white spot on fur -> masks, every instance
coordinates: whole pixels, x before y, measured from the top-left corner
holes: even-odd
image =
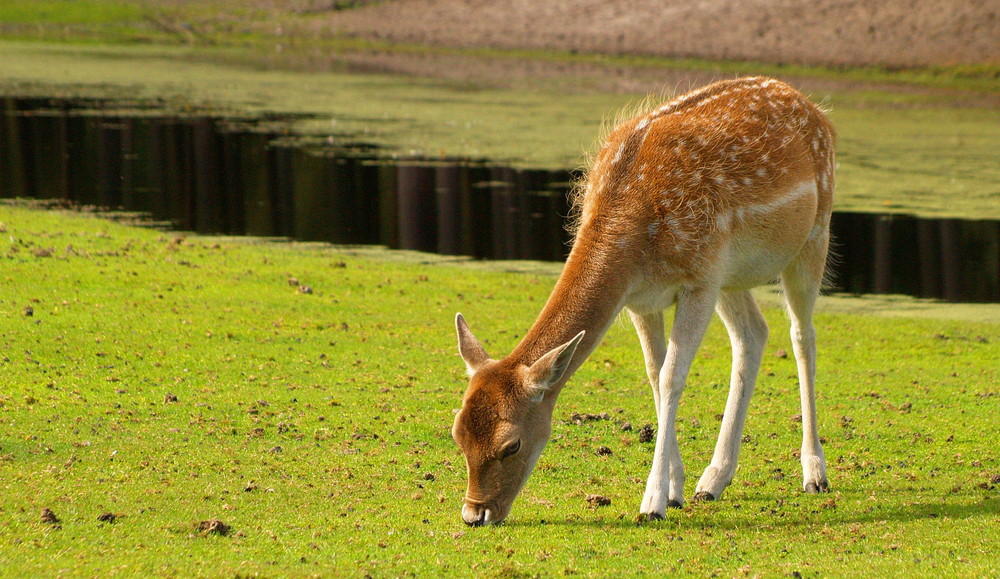
[[[719,229],[724,232],[728,232],[731,226],[733,215],[729,212],[724,212],[719,214],[716,218],[716,224]]]
[[[620,160],[624,151],[625,145],[623,141],[619,146],[615,156],[610,163],[617,164]]]

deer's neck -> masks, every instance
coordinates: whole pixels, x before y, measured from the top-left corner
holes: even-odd
[[[623,256],[605,244],[588,243],[586,239],[577,239],[563,271],[539,316],[511,355],[516,361],[529,365],[552,349],[569,341],[581,331],[586,331],[558,388],[582,365],[597,346],[617,315],[624,306],[630,276],[623,264]]]

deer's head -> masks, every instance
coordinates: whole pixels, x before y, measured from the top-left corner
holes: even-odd
[[[474,526],[500,523],[508,516],[513,502],[529,476],[551,433],[551,420],[555,398],[553,388],[565,374],[577,346],[585,332],[580,332],[570,341],[551,350],[529,365],[508,359],[492,360],[469,329],[460,313],[456,318],[460,354],[467,366],[470,382],[452,429],[452,436],[465,455],[468,474],[468,484],[462,515],[464,523]]]

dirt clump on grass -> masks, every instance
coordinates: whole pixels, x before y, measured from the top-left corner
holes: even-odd
[[[40,514],[41,522],[44,524],[54,525],[59,526],[60,520],[57,516],[51,509],[47,508],[42,508]]]
[[[201,521],[197,526],[197,530],[204,536],[211,534],[216,534],[224,536],[230,532],[231,527],[219,519],[211,519],[206,521]]]
[[[588,494],[585,498],[586,502],[593,507],[608,506],[612,504],[612,500],[605,496],[597,494]]]

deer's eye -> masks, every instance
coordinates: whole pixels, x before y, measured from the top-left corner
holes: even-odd
[[[520,439],[512,443],[507,445],[503,450],[501,454],[501,459],[507,458],[514,455],[519,451],[521,447],[521,443]]]

